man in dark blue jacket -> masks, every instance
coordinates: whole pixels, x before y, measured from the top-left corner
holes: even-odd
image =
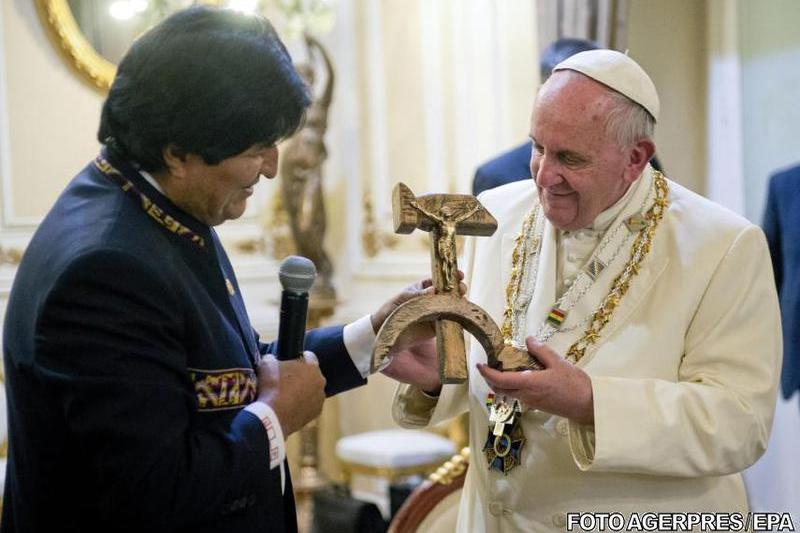
[[[194,8],[174,15],[138,39],[123,60],[104,106],[98,137],[105,148],[68,185],[33,237],[18,271],[7,308],[4,343],[10,441],[2,521],[3,532],[154,531],[279,532],[296,530],[291,483],[284,465],[284,438],[318,415],[325,396],[363,384],[368,370],[350,349],[370,338],[402,295],[356,323],[309,332],[304,359],[278,363],[252,329],[231,264],[213,227],[243,214],[247,200],[262,175],[273,178],[277,169],[277,142],[298,128],[310,99],[274,29],[264,19],[211,8]],[[387,374],[416,382],[435,379],[435,364],[407,353],[395,359]]]
[[[800,389],[800,165],[776,173],[769,180],[767,201],[763,221],[763,228],[768,241],[780,302],[784,342],[784,354],[781,380],[783,395],[788,399]]]

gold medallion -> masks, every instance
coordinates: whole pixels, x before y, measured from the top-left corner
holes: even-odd
[[[521,409],[518,400],[504,400],[495,401],[495,395],[491,392],[487,398],[487,405],[489,409],[489,425],[487,439],[483,449],[490,470],[494,469],[506,474],[521,463],[521,451],[526,440],[521,425]]]

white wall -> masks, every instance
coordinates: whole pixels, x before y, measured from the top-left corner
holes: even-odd
[[[705,101],[706,87],[705,52],[706,45],[705,2],[694,0],[634,0],[629,3],[628,46],[630,56],[638,61],[649,74],[657,87],[661,104],[660,118],[656,128],[657,155],[668,177],[701,194],[705,193],[706,161],[705,125],[706,121]]]
[[[789,165],[800,163],[800,136],[796,130],[800,120],[800,38],[800,2],[793,0],[771,0],[767,2],[756,2],[740,0],[740,17],[742,72],[744,155],[743,159],[746,189],[746,214],[751,220],[760,221],[765,201],[767,177],[776,170]]]

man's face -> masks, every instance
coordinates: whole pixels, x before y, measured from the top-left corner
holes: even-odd
[[[278,161],[278,149],[275,145],[267,146],[257,144],[237,155],[225,159],[216,165],[207,165],[200,156],[189,154],[178,164],[178,178],[170,177],[166,183],[162,182],[168,197],[177,205],[201,221],[212,226],[220,224],[225,221],[239,218],[245,211],[247,199],[253,194],[255,186],[262,175],[269,179],[276,176]]]
[[[632,175],[629,163],[629,153],[621,148],[606,134],[606,119],[613,104],[604,86],[584,76],[570,72],[558,71],[553,74],[543,86],[535,102],[531,125],[531,137],[533,141],[531,168],[545,215],[552,224],[562,230],[575,230],[590,226],[597,215],[615,203],[639,175]]]

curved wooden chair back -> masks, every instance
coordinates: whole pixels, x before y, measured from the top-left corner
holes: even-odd
[[[429,516],[435,513],[444,513],[450,509],[439,508],[458,504],[459,498],[454,498],[454,493],[459,493],[463,487],[469,462],[470,448],[465,448],[445,463],[424,482],[414,490],[395,515],[389,527],[388,533],[416,533]]]

